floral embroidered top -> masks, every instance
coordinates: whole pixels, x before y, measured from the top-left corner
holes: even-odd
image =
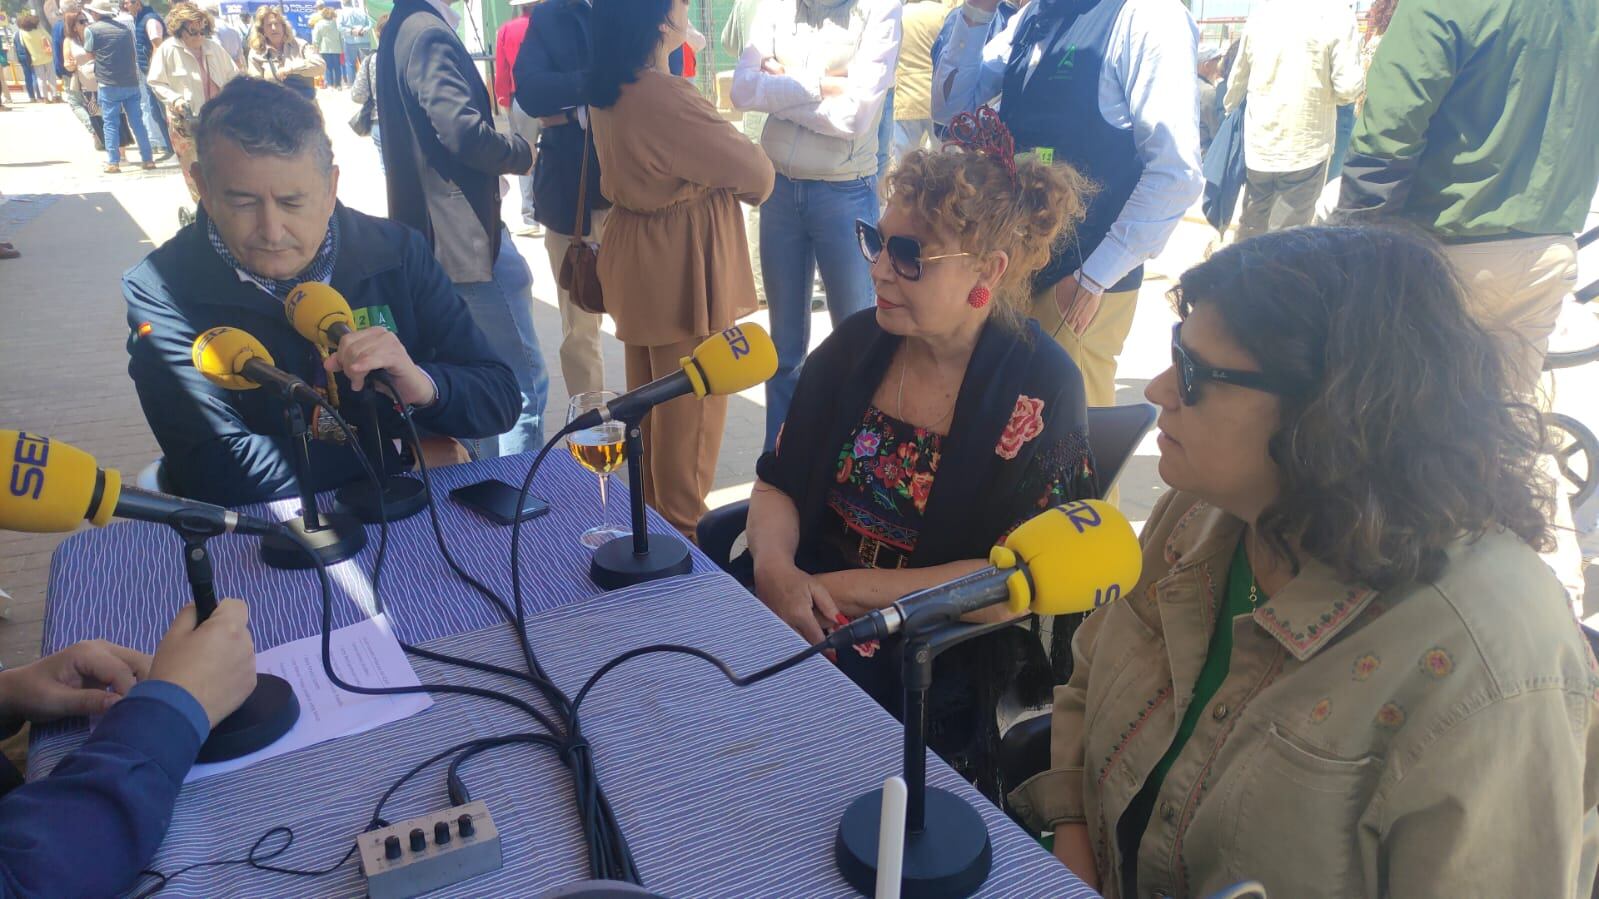
[[[836,474],[827,494],[827,508],[832,521],[822,539],[841,556],[845,568],[906,568],[922,527],[923,516],[942,457],[946,436],[899,420],[870,405],[837,454]],[[1082,464],[1060,464],[1045,473],[1036,487],[1037,499],[1011,527],[1015,527],[1036,511],[1089,494],[1093,491],[1092,470]],[[1042,432],[1042,401],[1023,396],[995,451],[1001,459],[1015,459],[1020,446]]]

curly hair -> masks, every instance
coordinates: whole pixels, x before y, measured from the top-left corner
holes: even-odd
[[[173,5],[165,21],[168,32],[175,36],[181,31],[184,25],[191,25],[196,32],[204,37],[211,37],[215,34],[214,20],[211,14],[193,3],[187,2],[178,2]]]
[[[1398,0],[1376,0],[1368,11],[1366,23],[1366,40],[1384,35],[1388,29],[1398,4]]]
[[[1503,527],[1539,550],[1550,546],[1551,486],[1536,466],[1546,440],[1538,411],[1513,393],[1501,347],[1467,314],[1462,286],[1431,238],[1383,226],[1296,228],[1240,242],[1185,273],[1172,294],[1184,319],[1199,304],[1216,309],[1227,331],[1267,374],[1293,387],[1282,396],[1280,426],[1267,447],[1280,475],[1279,496],[1257,521],[1262,536],[1298,568],[1291,542],[1350,582],[1382,589],[1435,580],[1443,570],[1449,546]]]
[[[962,250],[978,256],[1004,250],[1010,263],[993,292],[1011,314],[1025,314],[1030,298],[1032,277],[1047,264],[1058,241],[1069,240],[1086,214],[1087,197],[1095,190],[1092,184],[1069,164],[1047,165],[1029,157],[1017,157],[1015,181],[998,160],[948,144],[940,151],[917,150],[907,154],[887,176],[886,199],[902,205],[923,228],[951,235]]]

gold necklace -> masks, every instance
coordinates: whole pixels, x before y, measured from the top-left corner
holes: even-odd
[[[908,356],[901,354],[900,363],[901,370],[896,395],[896,415],[900,421],[910,424],[903,411],[903,391],[908,370]],[[951,418],[956,407],[953,402],[948,411],[937,420],[923,430],[933,431],[947,419]]]

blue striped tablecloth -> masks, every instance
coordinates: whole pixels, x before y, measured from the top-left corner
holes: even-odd
[[[849,801],[900,770],[900,726],[830,664],[818,658],[755,686],[737,690],[703,661],[652,654],[610,673],[584,704],[583,715],[599,770],[648,886],[672,897],[839,897],[855,895],[836,872],[832,852],[834,829]],[[381,792],[411,765],[454,742],[526,729],[520,717],[497,704],[470,697],[440,696],[430,709],[409,719],[185,787],[154,869],[168,871],[199,861],[242,856],[258,836],[276,824],[293,827],[295,844],[275,865],[323,869],[338,861],[369,817]],[[544,613],[530,623],[535,650],[555,681],[572,694],[605,660],[629,648],[670,639],[712,651],[744,674],[803,647],[800,639],[727,576],[703,573],[656,582]],[[485,801],[502,833],[505,868],[430,896],[526,896],[588,876],[569,779],[550,751],[517,747],[479,755],[462,771],[473,798]],[[996,861],[982,896],[1085,897],[1095,896],[936,757],[929,765],[929,783],[957,792],[981,810],[989,826]],[[191,897],[359,896],[365,887],[354,859],[333,874],[304,879],[232,865],[200,869],[174,880],[163,895]],[[508,628],[498,627],[434,640],[429,648],[514,667],[519,664]],[[413,779],[384,810],[393,822],[447,805],[442,764]],[[473,682],[468,672],[418,659],[414,665],[424,682]],[[48,770],[70,748],[65,740],[35,748],[38,765]]]
[[[52,559],[43,632],[43,653],[51,653],[80,640],[100,637],[150,653],[180,607],[189,601],[178,536],[166,526],[131,522],[77,534],[60,544]],[[551,609],[601,592],[588,577],[590,553],[577,544],[578,534],[599,522],[597,478],[560,450],[549,455],[531,491],[551,504],[550,513],[523,524],[523,581],[529,614]],[[484,627],[500,620],[492,606],[452,573],[440,553],[425,512],[389,526],[389,548],[379,587],[401,640],[416,643]],[[232,535],[210,539],[218,594],[249,601],[252,634],[259,650],[317,633],[321,618],[319,592],[313,573],[272,570],[259,561],[257,538]],[[450,489],[492,477],[520,486],[532,457],[523,455],[448,467],[432,473],[437,503],[448,545],[463,567],[510,602],[510,528],[496,525],[448,499]],[[371,574],[378,543],[378,528],[370,525],[368,546],[359,556],[330,568],[335,590],[334,627],[354,623],[372,607]],[[614,477],[609,507],[612,522],[627,524],[628,492]],[[285,500],[247,510],[278,520],[293,518],[299,501]],[[696,573],[719,570],[697,550],[692,553]],[[653,510],[649,511],[652,532],[675,533]]]
[[[900,768],[900,726],[831,665],[817,659],[757,686],[738,691],[702,662],[675,656],[649,656],[614,671],[586,702],[584,721],[603,778],[648,885],[672,897],[818,897],[851,895],[832,863],[832,831],[848,802]],[[551,502],[552,513],[524,525],[523,560],[534,647],[553,678],[572,694],[607,659],[631,647],[669,640],[716,652],[742,674],[800,649],[800,638],[695,550],[695,573],[603,596],[586,577],[589,557],[575,536],[598,519],[595,478],[567,457],[552,455],[533,492]],[[502,705],[469,697],[442,696],[421,715],[185,787],[154,868],[167,871],[198,861],[242,856],[259,835],[277,823],[294,827],[294,846],[276,865],[325,868],[343,855],[384,789],[409,767],[449,744],[529,727]],[[45,623],[45,653],[96,636],[151,651],[188,595],[175,538],[165,527],[131,523],[76,535],[62,544],[53,558]],[[569,777],[543,749],[506,748],[478,757],[464,771],[474,797],[487,802],[504,835],[506,869],[438,895],[527,895],[587,876]],[[520,668],[509,632],[486,602],[448,571],[423,515],[392,525],[381,593],[399,637],[450,653]],[[250,599],[252,633],[261,648],[315,634],[320,624],[319,594],[313,574],[270,570],[258,562],[251,537],[212,539],[219,593]],[[929,767],[929,783],[954,790],[983,812],[995,845],[995,870],[983,895],[1057,897],[1095,896],[935,757]],[[354,860],[333,874],[312,880],[230,866],[199,869],[173,882],[163,896],[361,896],[365,886]],[[450,547],[466,569],[509,598],[509,532],[445,500],[439,506]],[[335,627],[352,623],[370,607],[374,543],[357,558],[334,567]],[[29,778],[45,776],[85,736],[82,727],[66,725],[36,728],[29,759]],[[393,822],[446,804],[442,768],[415,778],[384,811]],[[522,456],[448,468],[435,475],[437,493],[490,476],[519,483],[528,459]],[[482,675],[418,659],[413,662],[423,682],[484,683]],[[625,521],[626,492],[612,497],[612,520]],[[268,515],[289,518],[294,502],[274,503]],[[652,510],[652,528],[670,530]]]

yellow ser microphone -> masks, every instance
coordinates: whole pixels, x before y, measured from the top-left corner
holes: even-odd
[[[976,572],[902,598],[888,607],[871,613],[834,632],[827,640],[829,647],[837,649],[900,632],[921,633],[981,609],[1004,603],[1014,615],[1030,611],[1044,616],[1087,612],[1120,598],[1136,586],[1142,571],[1142,551],[1131,525],[1115,507],[1098,500],[1084,500],[1056,506],[1018,526],[1002,544],[991,549],[990,565]]]
[[[285,313],[291,325],[297,333],[329,352],[335,351],[343,338],[356,330],[353,310],[341,293],[329,285],[321,282],[305,282],[294,288],[285,300]]]
[[[622,395],[604,407],[586,412],[569,423],[564,432],[571,433],[595,427],[609,420],[635,421],[654,406],[682,396],[729,395],[761,384],[774,375],[777,368],[777,351],[767,332],[756,323],[736,325],[708,338],[681,360],[682,369]]]
[[[272,356],[257,338],[240,329],[224,326],[210,329],[197,337],[192,346],[191,357],[195,368],[212,383],[229,390],[241,391],[266,386],[288,399],[295,399],[320,405],[326,402],[318,392],[303,380],[276,367]]]
[[[1008,607],[1013,614],[1031,611],[1045,616],[1086,612],[1122,598],[1136,586],[1142,571],[1142,550],[1131,524],[1113,505],[1094,499],[1058,505],[1020,525],[1003,544],[992,549],[989,560],[996,569],[1011,572],[1005,579]]]
[[[0,493],[0,529],[40,533],[73,531],[86,520],[96,526],[105,526],[114,517],[163,523],[205,536],[231,532],[265,535],[281,532],[282,526],[220,507],[125,486],[118,470],[100,468],[93,457],[83,450],[38,434],[0,429],[0,472],[5,478]]]

